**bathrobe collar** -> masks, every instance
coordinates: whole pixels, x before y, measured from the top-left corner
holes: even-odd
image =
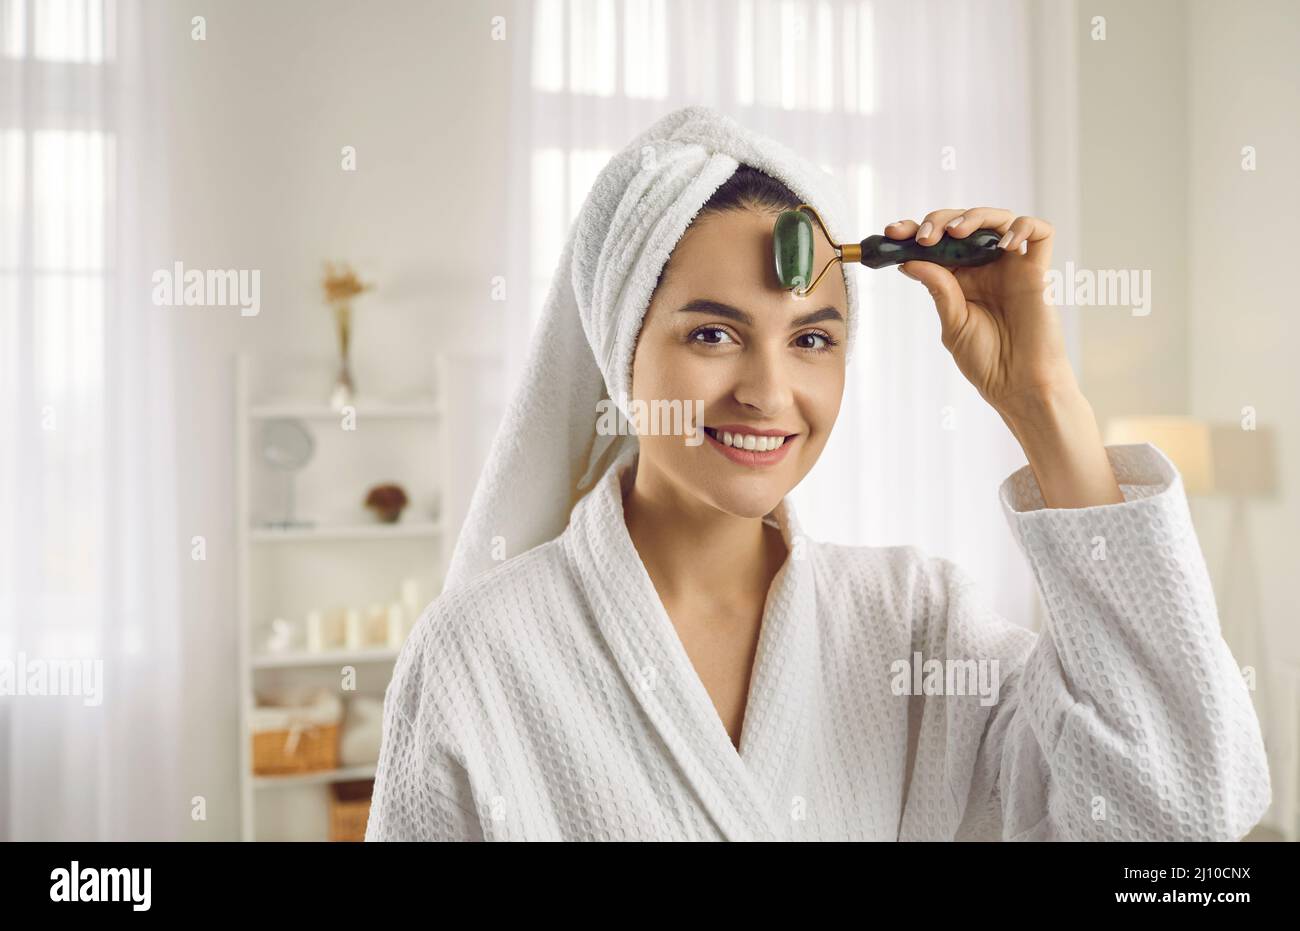
[[[793,797],[800,790],[789,781],[808,735],[808,714],[817,662],[816,603],[808,542],[803,536],[787,497],[764,520],[780,528],[790,553],[768,592],[738,753],[734,747],[630,539],[623,515],[623,494],[635,477],[636,450],[621,454],[589,494],[575,504],[563,541],[597,624],[634,696],[725,837],[734,840],[771,840],[787,835]]]

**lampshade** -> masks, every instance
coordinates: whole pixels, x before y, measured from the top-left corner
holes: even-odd
[[[1107,424],[1105,443],[1109,445],[1149,442],[1161,450],[1174,464],[1182,476],[1187,494],[1208,494],[1214,490],[1214,475],[1209,425],[1197,418],[1172,416],[1130,416],[1111,419]]]
[[[1273,430],[1265,425],[1244,430],[1240,423],[1211,424],[1211,436],[1214,457],[1213,468],[1215,493],[1222,495],[1262,498],[1275,497],[1278,493],[1275,444]]]

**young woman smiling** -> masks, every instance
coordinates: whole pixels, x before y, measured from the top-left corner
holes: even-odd
[[[830,275],[809,300],[781,289],[772,266],[772,226],[778,211],[813,201],[814,178],[790,152],[701,107],[672,113],[612,160],[585,204],[562,263],[528,375],[504,426],[460,541],[452,580],[404,646],[387,698],[384,746],[368,830],[368,839],[1239,839],[1268,806],[1268,773],[1251,700],[1219,633],[1212,595],[1175,467],[1150,444],[1106,448],[1066,358],[1056,311],[1042,299],[1054,231],[1046,221],[994,208],[944,209],[887,226],[885,235],[931,243],[989,226],[1005,233],[999,262],[957,271],[913,261],[900,269],[929,289],[940,319],[943,346],[1020,443],[1029,462],[1002,485],[1004,512],[1033,569],[1051,618],[1040,636],[993,615],[958,567],[911,547],[850,547],[815,543],[803,536],[787,497],[819,458],[839,413],[856,304],[849,274]],[[611,398],[629,381],[634,400],[703,400],[705,443],[645,434],[605,463],[598,450],[548,457],[548,438],[584,416],[583,366],[598,372]],[[995,702],[942,676],[901,690],[892,670],[917,656],[996,677]],[[510,523],[540,541],[494,566],[479,552]],[[535,484],[553,520],[518,523],[519,486]],[[551,500],[586,463],[595,485],[571,502]],[[818,234],[814,268],[831,259],[833,245]],[[561,462],[559,484],[543,485],[551,457]],[[1093,559],[1096,536],[1106,538],[1108,559]]]

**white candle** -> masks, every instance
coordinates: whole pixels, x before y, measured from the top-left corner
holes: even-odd
[[[345,645],[347,649],[354,650],[360,649],[364,644],[364,634],[361,614],[357,609],[349,608],[346,612],[344,618]]]
[[[306,650],[310,653],[319,653],[325,649],[324,636],[324,618],[320,611],[313,610],[308,613],[306,619]]]
[[[367,610],[365,625],[365,645],[375,645],[387,643],[387,610],[384,604],[378,603],[372,603]]]
[[[399,649],[405,639],[406,631],[406,612],[402,604],[394,602],[389,604],[387,611],[387,643],[390,648]]]
[[[410,619],[417,618],[423,606],[420,602],[420,588],[418,580],[409,577],[401,583],[401,600]]]

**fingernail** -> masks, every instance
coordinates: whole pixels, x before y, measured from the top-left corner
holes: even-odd
[[[896,266],[899,271],[904,275],[915,280],[913,276],[906,270],[903,264],[900,264]]]
[[[1014,231],[1008,230],[998,242],[998,247],[1001,248],[1006,249],[1008,245],[1014,237]]]
[[[927,220],[918,230],[915,238],[919,240],[928,236],[932,229],[932,224]]]
[[[945,229],[951,229],[957,227],[965,221],[964,215],[953,219],[946,225]]]
[[[888,227],[894,227],[902,225],[904,221],[900,220],[899,221],[895,221],[889,224],[888,223]]]

